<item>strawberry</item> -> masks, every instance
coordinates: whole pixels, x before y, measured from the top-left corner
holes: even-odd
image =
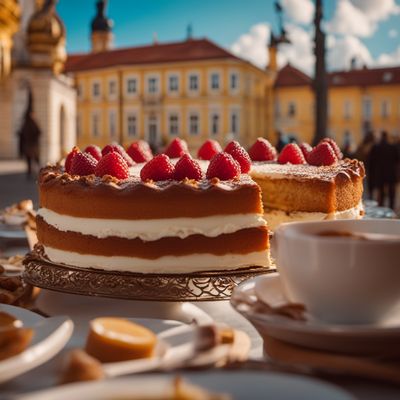
[[[207,170],[206,175],[207,179],[218,178],[222,180],[228,180],[240,177],[241,172],[241,168],[239,162],[234,159],[231,155],[225,152],[220,152],[214,156],[211,160]]]
[[[248,151],[248,153],[252,161],[272,161],[276,160],[277,156],[277,152],[276,150],[269,141],[259,136],[256,141],[250,148]]]
[[[109,175],[114,177],[118,179],[127,179],[129,176],[129,169],[127,164],[123,157],[117,152],[111,151],[103,156],[97,165],[95,171],[95,175],[99,177],[103,177],[105,175]]]
[[[141,163],[146,162],[152,159],[153,155],[149,145],[148,144],[148,143],[142,140],[138,140],[140,141],[134,142],[132,143],[127,150],[127,154],[137,163]]]
[[[211,160],[213,156],[222,151],[222,149],[220,145],[216,140],[208,139],[200,148],[198,151],[198,158],[204,160]]]
[[[169,145],[165,151],[164,154],[171,158],[178,158],[182,156],[184,154],[189,152],[188,150],[188,146],[185,140],[178,138],[176,138],[171,141]]]
[[[84,151],[85,153],[89,153],[90,154],[98,161],[102,158],[102,154],[101,150],[98,146],[94,145],[90,145],[86,147]]]
[[[165,154],[159,154],[144,165],[140,173],[140,178],[141,176],[142,181],[149,181],[147,180],[157,181],[170,180],[174,178],[174,173],[175,167],[171,162],[169,157]]]
[[[73,175],[78,175],[82,176],[94,174],[98,162],[91,154],[87,153],[77,152],[73,158],[72,161],[70,172]]]
[[[202,180],[203,174],[201,168],[198,162],[191,157],[190,154],[184,154],[175,165],[174,179],[180,181],[186,178],[196,180]]]
[[[72,161],[75,156],[78,152],[80,152],[79,148],[76,146],[74,146],[70,153],[69,152],[65,160],[65,171],[68,173],[72,172],[71,171]]]
[[[290,143],[286,145],[285,145],[278,157],[278,163],[283,164],[287,163],[296,164],[306,164],[306,161],[302,152],[298,145],[294,143]]]
[[[310,165],[319,166],[328,166],[337,163],[338,159],[333,148],[331,146],[327,141],[321,141],[311,152],[308,156],[308,161]]]
[[[335,141],[331,138],[325,138],[320,142],[326,142],[331,146],[335,153],[335,156],[336,154],[338,160],[341,160],[343,157],[343,155],[339,147]]]
[[[305,142],[304,142],[299,145],[299,146],[302,152],[305,159],[306,161],[308,158],[309,153],[313,150],[312,146]]]
[[[123,159],[124,159],[128,166],[128,167],[132,167],[135,163],[129,155],[128,155],[123,147],[116,143],[111,143],[113,144],[106,145],[102,150],[102,154],[103,156],[111,152],[116,152],[121,155]]]
[[[251,167],[251,160],[249,155],[243,147],[236,141],[232,141],[225,147],[224,151],[229,154],[240,164],[242,174],[243,173],[247,173],[250,171]]]

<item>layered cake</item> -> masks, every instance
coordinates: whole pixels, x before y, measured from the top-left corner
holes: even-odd
[[[269,253],[268,230],[264,219],[260,187],[248,175],[242,174],[239,163],[227,153],[219,153],[209,164],[206,171],[202,171],[198,163],[187,155],[183,155],[174,166],[166,155],[160,155],[150,160],[140,169],[131,168],[129,173],[128,166],[119,150],[111,150],[98,156],[98,160],[88,153],[74,149],[67,158],[64,166],[49,166],[41,171],[39,181],[40,207],[37,218],[37,228],[38,240],[50,260],[78,267],[146,273],[189,273],[203,271],[224,271],[256,266],[269,267]]]
[[[340,151],[332,141],[325,140],[313,149],[304,145],[300,147],[294,144],[287,145],[277,158],[276,151],[271,153],[265,152],[264,162],[259,152],[255,155],[250,175],[261,186],[265,216],[269,227],[272,231],[280,224],[285,222],[315,220],[338,219],[357,219],[362,217],[364,212],[362,204],[363,180],[365,173],[363,163],[357,160],[342,159]]]

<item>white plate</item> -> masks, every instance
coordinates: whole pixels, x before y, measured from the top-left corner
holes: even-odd
[[[330,324],[313,319],[309,314],[306,321],[299,321],[280,315],[255,312],[250,305],[258,300],[274,307],[289,303],[284,295],[278,272],[257,277],[244,282],[235,289],[231,301],[235,309],[246,317],[257,329],[261,335],[265,335],[294,344],[320,350],[334,351],[360,355],[383,355],[387,353],[392,356],[400,352],[398,344],[400,340],[400,307],[385,319],[374,325],[338,325]]]
[[[230,394],[234,400],[264,400],[268,398],[276,400],[290,400],[294,399],[301,400],[319,399],[330,400],[355,400],[351,395],[336,387],[313,379],[275,373],[265,374],[266,373],[243,371],[244,372],[213,371],[211,372],[182,374],[183,379],[212,391]],[[72,399],[99,400],[109,400],[118,398],[125,399],[141,399],[166,398],[166,394],[171,390],[172,376],[151,375],[98,382],[66,385],[57,388],[25,395],[16,399],[23,400],[68,400]]]
[[[28,348],[18,355],[0,361],[0,383],[3,383],[36,367],[44,363],[56,355],[65,345],[69,340],[73,331],[73,323],[69,318],[65,317],[44,318],[37,314],[22,308],[6,305],[0,305],[0,311],[8,313],[12,315],[23,322],[24,326],[34,328],[34,336]]]

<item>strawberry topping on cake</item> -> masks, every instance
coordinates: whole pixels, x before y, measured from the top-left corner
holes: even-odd
[[[84,153],[88,153],[98,161],[102,158],[102,153],[100,147],[99,147],[95,145],[90,145],[85,148]]]
[[[109,153],[111,152],[115,152],[121,155],[123,159],[124,159],[128,166],[128,167],[132,167],[135,163],[132,158],[128,155],[124,148],[118,144],[114,143],[107,145],[102,149],[102,155],[104,156]]]
[[[85,153],[77,152],[73,158],[71,167],[70,172],[73,175],[77,175],[82,176],[94,174],[98,162],[91,154],[84,152]]]
[[[65,162],[65,170],[67,173],[71,173],[71,171],[72,161],[76,154],[80,152],[79,148],[75,146],[67,156]]]
[[[243,147],[236,141],[232,141],[226,146],[224,151],[232,156],[239,164],[241,168],[241,172],[243,173],[247,173],[250,171],[251,167],[251,160],[249,155]]]
[[[332,165],[337,163],[338,159],[332,146],[326,141],[322,141],[312,150],[308,156],[308,163],[315,166],[327,166]]]
[[[145,164],[140,172],[140,176],[142,181],[148,181],[150,180],[155,181],[159,181],[170,180],[174,178],[174,173],[175,167],[171,162],[169,157],[165,154],[159,154]]]
[[[297,144],[293,143],[289,143],[284,147],[279,155],[278,159],[278,163],[283,164],[289,163],[294,164],[306,164],[306,161],[302,152],[300,148]]]
[[[302,152],[305,159],[306,161],[308,158],[309,153],[313,150],[311,149],[313,149],[311,145],[305,142],[304,142],[299,145],[299,146]]]
[[[184,153],[189,153],[188,148],[188,146],[185,140],[178,138],[174,138],[171,142],[165,151],[165,155],[166,155],[170,158],[177,158],[181,157]]]
[[[220,152],[214,156],[211,160],[207,170],[206,175],[207,179],[218,178],[222,180],[228,180],[232,179],[239,178],[241,173],[241,168],[239,162],[234,159],[231,155],[225,152]]]
[[[144,140],[140,140],[132,143],[127,150],[127,154],[137,163],[141,163],[146,162],[152,159],[153,155],[150,147],[147,142],[143,141]]]
[[[174,179],[180,181],[185,179],[185,178],[189,179],[198,180],[202,179],[203,175],[201,168],[198,162],[191,157],[190,154],[184,154],[175,165]]]
[[[198,158],[202,160],[210,160],[218,153],[222,151],[222,149],[220,145],[216,140],[208,139],[200,148],[198,151]]]
[[[338,160],[341,160],[343,157],[343,155],[339,147],[335,141],[331,138],[325,138],[320,142],[325,142],[329,144],[332,148],[333,149]]]
[[[249,148],[248,153],[252,161],[275,161],[277,157],[277,152],[270,142],[264,138],[260,137],[256,139],[256,142]]]
[[[112,176],[118,179],[127,179],[129,176],[129,170],[128,165],[122,156],[117,152],[111,151],[102,157],[98,163],[95,170],[95,175],[99,177],[104,177],[102,176],[108,175]]]

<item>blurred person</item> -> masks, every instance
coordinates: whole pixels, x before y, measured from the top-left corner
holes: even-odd
[[[343,146],[341,150],[344,158],[352,158],[354,154],[353,149],[352,138],[350,132],[346,131],[344,135],[343,142]]]
[[[19,147],[20,157],[25,158],[27,165],[27,177],[31,178],[32,176],[33,165],[34,163],[37,171],[39,168],[39,141],[41,132],[34,118],[33,112],[29,108],[25,114],[23,122],[21,127],[18,133],[19,139]]]
[[[383,206],[385,204],[386,194],[389,198],[389,205],[392,210],[395,206],[396,176],[398,163],[399,161],[399,157],[397,149],[395,145],[389,142],[388,134],[386,131],[382,131],[380,141],[372,147],[369,160],[371,173],[378,189],[378,202],[379,206]]]
[[[276,136],[277,134],[277,141],[275,146],[278,152],[279,153],[288,142],[287,138],[283,134],[281,131],[277,131]]]
[[[371,151],[375,143],[375,136],[373,131],[368,131],[364,137],[362,141],[356,150],[354,157],[363,162],[365,167],[366,175],[368,198],[373,199],[373,194],[376,184],[373,174],[370,167],[370,157]]]

